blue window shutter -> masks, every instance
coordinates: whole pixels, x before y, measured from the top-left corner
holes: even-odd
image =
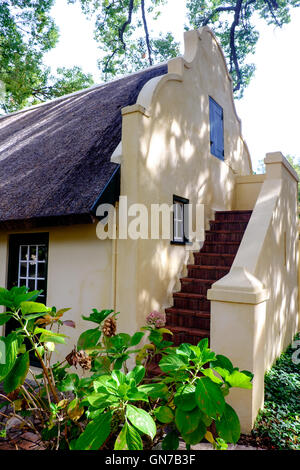
[[[210,127],[210,149],[212,154],[220,159],[224,160],[224,140],[223,117],[223,109],[209,96],[209,105]]]

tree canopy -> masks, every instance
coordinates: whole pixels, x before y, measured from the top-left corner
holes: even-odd
[[[69,0],[70,3],[80,2],[84,12],[89,15],[95,14],[95,37],[105,54],[98,63],[105,81],[118,74],[129,72],[178,55],[179,49],[171,31],[154,38],[149,24],[157,19],[166,0]],[[290,21],[290,10],[300,5],[300,0],[186,0],[188,23],[185,28],[199,28],[206,25],[211,27],[222,45],[233,80],[234,93],[237,98],[242,97],[244,90],[249,83],[255,70],[255,65],[247,61],[249,55],[254,54],[259,35],[256,25],[256,20],[258,16],[269,25],[280,27]]]
[[[61,68],[57,70],[56,76],[51,75],[50,69],[43,65],[43,55],[56,46],[59,36],[57,28],[50,14],[50,10],[56,0],[1,0],[0,11],[0,79],[2,83],[0,108],[5,112],[17,110],[29,104],[34,104],[54,97],[86,87],[93,83],[92,77],[83,73],[79,66],[71,69]]]

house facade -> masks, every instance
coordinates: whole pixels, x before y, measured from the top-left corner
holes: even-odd
[[[80,317],[94,308],[111,308],[120,312],[117,330],[132,333],[142,326],[148,313],[154,310],[167,311],[167,323],[174,332],[175,341],[192,342],[207,335],[216,353],[228,355],[234,364],[255,373],[253,390],[236,390],[230,400],[240,416],[243,431],[249,431],[263,402],[263,375],[284,348],[289,344],[298,327],[297,175],[280,152],[267,154],[265,175],[253,175],[249,151],[243,138],[232,95],[232,84],[221,48],[208,27],[199,30],[185,33],[185,54],[165,64],[1,118],[0,125],[0,286],[24,285],[44,290],[43,300],[50,306],[71,308],[66,317],[74,319],[78,328],[71,332],[75,339],[87,325]],[[162,236],[162,228],[158,226],[158,236],[152,236],[150,224],[139,237],[120,236],[120,213],[125,198],[131,219],[140,216],[141,205],[150,215],[154,205],[160,211],[162,205],[175,207],[170,219],[172,230],[169,237]],[[185,205],[203,208],[203,238],[197,239],[184,229]],[[117,237],[99,239],[99,229],[103,231],[108,219],[99,217],[99,209],[104,203],[115,207]],[[190,228],[196,226],[196,210],[190,214]],[[58,358],[63,358],[68,350],[61,347]],[[63,332],[70,335],[70,328]]]

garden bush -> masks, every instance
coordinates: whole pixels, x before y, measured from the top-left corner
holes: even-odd
[[[117,332],[117,314],[111,310],[93,310],[89,316],[81,316],[84,320],[93,323],[94,327],[86,330],[79,336],[77,345],[66,357],[64,361],[53,363],[52,357],[57,345],[66,343],[67,336],[60,333],[62,325],[75,328],[73,320],[63,320],[63,316],[69,309],[50,308],[36,301],[41,291],[28,292],[26,287],[15,287],[9,290],[0,287],[0,304],[6,308],[6,312],[0,315],[0,326],[13,319],[19,325],[5,337],[0,337],[0,356],[0,382],[3,386],[6,400],[10,405],[10,411],[2,414],[8,419],[17,416],[22,424],[38,434],[48,449],[95,450],[101,449],[130,450],[151,449],[160,442],[163,450],[178,449],[180,438],[185,442],[187,449],[203,440],[210,442],[217,449],[225,449],[228,443],[236,443],[240,436],[240,423],[237,415],[231,406],[226,403],[226,398],[232,387],[251,388],[252,374],[234,367],[229,359],[210,350],[207,338],[194,345],[184,343],[177,347],[165,339],[172,333],[164,327],[166,317],[158,312],[151,312],[147,318],[147,325],[133,335]],[[41,374],[35,374],[30,367],[30,354],[34,353],[41,365]],[[150,372],[158,361],[161,373],[152,377]],[[128,362],[136,364],[129,371]],[[4,422],[2,434],[6,434]],[[77,371],[78,366],[84,373]]]

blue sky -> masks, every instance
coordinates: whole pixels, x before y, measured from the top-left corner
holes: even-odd
[[[243,136],[248,144],[254,167],[264,158],[266,152],[280,151],[284,154],[290,154],[300,159],[300,56],[299,52],[300,44],[300,8],[292,11],[292,21],[280,30],[272,27],[268,27],[262,22],[257,20],[260,36],[256,53],[252,60],[256,65],[256,73],[242,100],[236,101],[237,111],[242,121]],[[99,81],[99,72],[97,68],[97,60],[101,54],[96,43],[93,39],[93,23],[87,20],[81,12],[79,5],[68,5],[66,0],[57,0],[52,12],[60,31],[60,41],[56,49],[47,54],[45,62],[55,70],[56,67],[78,65],[82,67],[84,71],[92,73],[96,82]],[[185,10],[185,0],[169,0],[159,21],[155,26],[155,32],[171,30],[178,41],[183,42],[183,30]]]

